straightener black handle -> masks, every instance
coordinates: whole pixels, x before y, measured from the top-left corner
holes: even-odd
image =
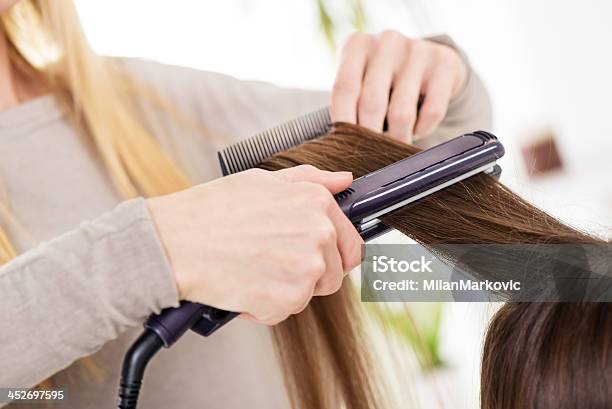
[[[143,326],[148,329],[156,333],[163,343],[165,347],[169,347],[185,333],[188,329],[192,329],[199,334],[204,336],[208,336],[240,314],[231,312],[204,305],[187,301],[182,301],[179,307],[165,309],[159,314],[152,314]]]
[[[190,328],[195,332],[205,337],[210,335],[233,319],[239,315],[239,313],[224,310],[209,306],[205,306],[204,311],[201,318]]]

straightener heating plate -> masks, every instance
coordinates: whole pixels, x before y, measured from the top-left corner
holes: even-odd
[[[379,219],[383,215],[482,172],[498,177],[502,170],[495,162],[504,155],[504,148],[494,135],[483,131],[478,131],[459,136],[444,143],[401,160],[355,180],[349,189],[335,196],[342,210],[365,238],[371,238],[371,233],[378,235],[386,231]]]

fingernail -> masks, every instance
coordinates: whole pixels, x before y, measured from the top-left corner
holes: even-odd
[[[340,176],[341,175],[343,177],[353,177],[353,173],[349,171],[341,171],[337,172],[334,172]]]

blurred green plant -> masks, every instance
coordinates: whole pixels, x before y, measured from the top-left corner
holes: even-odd
[[[336,50],[336,42],[339,29],[347,24],[347,17],[351,28],[358,31],[364,31],[366,27],[367,22],[362,0],[317,0],[317,5],[320,24],[327,42],[333,52]]]
[[[443,312],[443,303],[432,302],[430,303],[411,303],[406,305],[405,311],[391,313],[388,318],[390,326],[414,348],[422,368],[425,371],[440,368],[446,366],[441,356],[440,345],[441,338],[440,334]]]
[[[443,303],[432,302],[428,303],[404,303],[399,309],[395,303],[389,306],[371,306],[368,310],[384,322],[385,326],[395,333],[401,340],[411,347],[414,352],[422,370],[427,372],[447,366],[441,356],[440,346],[441,336],[440,332],[443,313]]]
[[[319,20],[319,24],[322,30],[326,41],[331,50],[335,53],[337,43],[338,35],[342,33],[346,33],[347,29],[359,31],[364,31],[372,24],[372,20],[367,11],[369,7],[379,7],[383,2],[389,7],[397,7],[397,11],[401,13],[407,12],[411,17],[407,24],[411,24],[417,28],[416,34],[431,32],[433,27],[425,0],[370,0],[369,2],[365,0],[316,0],[316,5],[318,12]]]

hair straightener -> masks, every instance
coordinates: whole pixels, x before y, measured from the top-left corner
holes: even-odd
[[[366,242],[390,230],[379,218],[383,215],[483,171],[497,178],[502,170],[495,162],[504,155],[504,148],[494,135],[482,130],[462,135],[354,180],[349,188],[335,195],[338,204]],[[144,324],[145,330],[127,352],[123,362],[122,373],[117,403],[119,409],[135,408],[145,368],[152,356],[163,347],[169,347],[190,328],[206,338],[239,314],[183,300],[179,307],[166,309],[158,315],[152,315]],[[223,176],[253,168],[275,154],[327,133],[331,126],[329,106],[283,124],[226,148],[218,153]]]

